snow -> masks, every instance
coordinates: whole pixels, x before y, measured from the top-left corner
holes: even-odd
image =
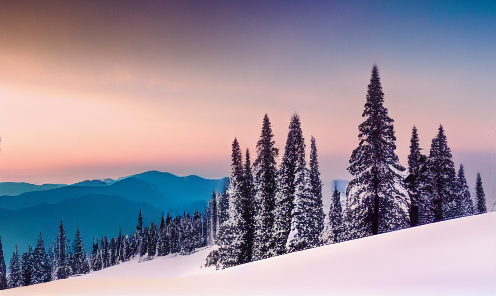
[[[141,263],[136,260],[84,276],[3,291],[1,296],[24,295],[438,295],[496,295],[496,217],[496,213],[485,214],[436,223],[303,251],[246,264],[220,271],[202,266],[211,248],[206,248],[188,256],[172,255]]]

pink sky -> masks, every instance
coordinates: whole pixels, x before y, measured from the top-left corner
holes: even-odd
[[[37,183],[70,183],[87,179],[116,178],[148,170],[166,171],[180,175],[196,174],[208,178],[217,178],[229,175],[231,141],[236,136],[244,148],[254,151],[260,132],[263,115],[267,113],[272,122],[277,146],[283,150],[290,117],[295,111],[300,115],[305,138],[316,137],[324,182],[338,178],[349,179],[346,168],[351,151],[358,145],[357,136],[372,64],[378,64],[385,95],[385,105],[395,122],[398,152],[402,165],[406,164],[412,125],[418,127],[422,147],[427,151],[439,125],[443,124],[457,165],[464,163],[469,181],[474,183],[476,171],[480,171],[488,187],[486,195],[494,195],[496,112],[494,83],[496,76],[494,53],[496,49],[494,7],[488,4],[487,10],[464,6],[463,13],[437,6],[411,7],[381,3],[387,14],[379,9],[336,2],[328,7],[298,7],[263,4],[196,9],[153,2],[147,6],[116,5],[92,3],[64,5],[56,1],[27,6],[6,1],[0,4],[0,134],[2,140],[0,159],[0,181],[23,181]]]

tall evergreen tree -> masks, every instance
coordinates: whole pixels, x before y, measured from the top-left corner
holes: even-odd
[[[476,214],[482,214],[487,212],[486,200],[481,178],[480,173],[477,173],[476,184]]]
[[[165,256],[166,254],[167,237],[166,234],[165,222],[164,213],[162,215],[160,224],[158,232],[157,251],[157,255],[160,256]]]
[[[102,269],[102,261],[101,250],[99,247],[98,238],[96,237],[95,236],[93,240],[92,257],[92,269],[93,271],[97,271]]]
[[[67,241],[67,237],[64,228],[62,219],[61,222],[59,226],[59,232],[57,237],[58,247],[58,254],[56,271],[57,279],[64,279],[69,277],[71,272],[70,271],[69,264],[66,252],[67,251],[67,247],[66,245]]]
[[[147,226],[145,226],[141,240],[140,247],[140,257],[143,257],[148,251],[149,235],[149,231]]]
[[[421,197],[419,182],[419,178],[421,167],[421,157],[422,157],[417,130],[418,129],[414,126],[412,130],[412,133],[410,149],[410,153],[408,157],[408,171],[409,175],[405,180],[405,187],[407,188],[409,195],[411,201],[409,211],[411,226],[417,226],[419,219],[419,205]]]
[[[217,231],[217,203],[218,195],[216,191],[214,191],[210,200],[209,200],[207,208],[208,208],[208,244],[211,245],[215,245],[216,243]]]
[[[239,144],[235,137],[232,146],[232,168],[229,186],[227,193],[229,200],[229,219],[221,225],[221,231],[219,237],[220,248],[219,251],[220,256],[219,261],[219,265],[223,268],[234,266],[245,263],[247,242],[246,241],[246,222],[243,216],[243,175],[242,156]]]
[[[34,284],[47,282],[51,281],[51,269],[49,261],[48,254],[46,253],[44,241],[41,232],[40,233],[39,238],[33,254],[33,279],[32,283]]]
[[[451,151],[447,143],[447,139],[442,125],[440,125],[437,136],[432,141],[429,159],[429,168],[431,176],[433,197],[434,217],[435,222],[456,217],[456,201],[455,184],[456,173],[452,156]]]
[[[276,159],[278,155],[278,150],[275,146],[273,139],[272,127],[267,114],[264,116],[261,137],[257,144],[257,157],[254,163],[254,179],[256,211],[255,220],[255,234],[252,257],[255,261],[269,257],[269,250],[273,250],[271,235],[274,224],[274,216],[273,212],[275,204],[275,195],[277,186],[276,173],[277,175],[276,163]]]
[[[340,193],[336,187],[332,196],[332,201],[329,212],[329,231],[330,233],[328,243],[330,244],[337,243],[341,241],[344,230],[343,220],[342,209],[340,198]]]
[[[474,215],[474,208],[469,188],[465,175],[464,168],[463,164],[460,164],[460,166],[457,177],[456,182],[457,180],[457,187],[456,194],[458,195],[457,199],[459,202],[458,216],[467,216]]]
[[[15,249],[15,251],[12,256],[10,262],[10,267],[9,265],[10,272],[8,280],[8,286],[9,288],[13,288],[22,286],[23,282],[22,278],[20,262],[19,257],[18,248],[16,244]]]
[[[244,258],[243,262],[252,262],[252,257],[254,238],[254,224],[255,226],[254,216],[255,212],[254,207],[254,192],[253,175],[251,165],[250,154],[248,149],[246,149],[246,154],[244,168],[243,172],[242,193],[242,215],[245,222],[246,232],[245,243],[243,253]]]
[[[77,223],[77,228],[74,241],[74,267],[73,274],[85,274],[89,272],[89,267],[87,257],[87,255],[84,249],[84,245],[83,240],[80,233],[79,226]]]
[[[292,213],[295,202],[295,195],[297,184],[296,174],[305,169],[305,166],[298,165],[302,162],[306,162],[304,153],[305,145],[301,127],[300,117],[295,113],[291,118],[285,149],[278,175],[278,189],[276,193],[274,215],[275,222],[273,235],[274,243],[274,255],[286,254],[286,247],[288,240],[288,236],[291,230]]]
[[[148,251],[148,256],[152,257],[155,256],[156,252],[158,238],[158,234],[156,224],[153,222],[151,222],[149,234]]]
[[[347,188],[347,201],[348,233],[351,238],[358,238],[408,227],[410,223],[408,217],[409,199],[403,184],[403,178],[402,173],[405,169],[400,165],[398,158],[394,151],[396,148],[393,121],[388,115],[388,109],[383,106],[384,96],[377,66],[374,64],[367,93],[365,106],[362,117],[366,117],[366,121],[359,125],[359,146],[353,151],[349,161],[348,171],[354,176]]]
[[[33,250],[31,246],[32,245],[29,245],[28,250],[28,252],[23,253],[23,254],[21,258],[21,268],[22,286],[28,286],[32,284],[33,276]]]
[[[316,247],[321,244],[319,238],[322,233],[324,229],[324,223],[325,215],[323,211],[322,192],[322,184],[319,167],[317,151],[316,142],[315,138],[312,135],[311,140],[310,167],[310,178],[311,194],[314,206],[310,207],[310,213],[314,220],[313,222],[314,226],[311,229],[311,236],[312,240],[311,245],[312,247]]]
[[[100,249],[101,255],[102,265],[102,269],[110,267],[110,259],[109,244],[108,240],[106,236],[103,236],[101,240],[101,251]]]
[[[118,259],[117,254],[117,250],[116,241],[114,237],[113,236],[110,240],[109,245],[109,254],[110,266],[113,266],[117,264]]]
[[[0,290],[8,289],[6,288],[8,287],[7,280],[7,272],[4,255],[3,250],[2,242],[0,236]]]

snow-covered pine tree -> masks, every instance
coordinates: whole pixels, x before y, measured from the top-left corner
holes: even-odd
[[[41,232],[40,233],[39,238],[36,246],[33,253],[33,270],[32,283],[35,284],[47,282],[51,281],[51,269],[48,256],[46,252],[43,238]]]
[[[62,219],[59,228],[59,232],[57,237],[58,249],[58,254],[56,271],[56,275],[57,279],[65,279],[69,277],[71,273],[68,260],[66,242],[67,244],[67,237],[64,228]]]
[[[456,217],[456,200],[455,185],[456,173],[452,156],[451,151],[447,143],[447,139],[442,125],[440,125],[437,136],[432,141],[429,159],[429,169],[431,176],[434,212],[434,218],[435,222],[450,219]]]
[[[274,223],[274,216],[273,212],[275,204],[275,196],[277,185],[277,178],[276,159],[278,155],[278,150],[275,146],[273,139],[272,127],[267,114],[265,114],[260,139],[257,144],[257,157],[254,163],[255,210],[255,232],[252,259],[257,261],[269,257],[269,250],[273,250],[272,230]]]
[[[113,266],[117,264],[117,252],[116,241],[114,237],[112,237],[109,243],[109,250],[110,266]]]
[[[254,206],[254,192],[253,175],[252,170],[249,150],[246,148],[245,161],[243,168],[242,195],[242,215],[245,222],[246,233],[245,240],[246,244],[244,244],[243,256],[244,256],[243,262],[247,263],[252,261],[253,246],[254,240],[254,229],[255,225],[254,214],[255,213]]]
[[[409,195],[411,201],[409,211],[411,226],[417,226],[419,218],[419,205],[421,197],[419,182],[419,178],[421,166],[421,157],[422,157],[417,130],[418,129],[414,126],[412,130],[412,133],[410,149],[410,153],[408,157],[408,172],[409,174],[405,180],[405,187],[407,188]]]
[[[97,271],[102,269],[102,261],[101,252],[99,247],[98,238],[96,237],[95,236],[93,240],[92,255],[91,259],[92,265],[92,269],[93,271]]]
[[[7,272],[4,255],[2,243],[1,238],[0,236],[0,290],[3,290],[8,288],[7,277]]]
[[[291,230],[292,214],[295,202],[295,195],[296,187],[300,184],[297,184],[296,176],[299,171],[306,168],[298,165],[305,157],[304,153],[305,145],[301,127],[300,117],[294,113],[290,121],[289,129],[284,153],[278,173],[278,185],[275,197],[274,218],[274,228],[273,232],[274,248],[272,251],[274,255],[281,255],[287,252],[286,246],[288,241],[288,237]]]
[[[89,272],[89,267],[87,259],[87,255],[85,250],[83,240],[80,233],[79,226],[77,223],[77,227],[75,235],[74,244],[74,265],[73,274],[85,274]]]
[[[33,250],[31,245],[29,245],[28,250],[29,251],[22,254],[21,259],[21,268],[22,286],[28,286],[32,284],[33,266]]]
[[[310,174],[309,170],[305,168],[305,162],[304,162],[297,165],[304,169],[297,169],[296,182],[297,186],[295,192],[295,197],[294,206],[292,211],[291,230],[288,236],[286,247],[288,253],[307,249],[313,247],[312,243],[315,239],[312,234],[315,219],[311,216],[312,212],[310,209],[316,205],[312,197],[310,178]]]
[[[469,188],[465,175],[464,168],[463,164],[460,164],[456,181],[457,181],[457,188],[456,193],[458,196],[457,200],[459,201],[459,216],[467,216],[474,215],[474,208]]]
[[[208,232],[207,244],[210,245],[215,245],[216,243],[217,231],[217,203],[218,195],[216,191],[214,191],[211,198],[208,203],[207,208],[208,209],[207,214],[208,220],[207,224]]]
[[[221,231],[220,230],[220,225],[221,225],[229,219],[228,211],[229,209],[229,201],[227,193],[227,190],[229,186],[229,179],[225,180],[224,189],[218,196],[217,203],[217,230]]]
[[[148,252],[149,234],[149,230],[147,226],[145,226],[141,239],[140,246],[140,257],[142,257]]]
[[[158,236],[157,228],[155,223],[153,222],[151,222],[149,234],[148,252],[148,256],[152,257],[155,256],[156,252]]]
[[[366,98],[367,99],[362,116],[367,118],[359,127],[359,146],[353,151],[349,161],[350,165],[347,170],[354,176],[347,186],[347,232],[351,239],[363,237],[400,229],[408,227],[410,223],[408,215],[409,201],[408,194],[404,186],[402,173],[405,169],[400,164],[398,158],[394,151],[396,148],[393,121],[388,115],[388,109],[383,106],[384,96],[377,66],[374,64]]]
[[[121,227],[119,227],[119,234],[117,238],[117,257],[118,263],[124,262],[125,261],[124,248],[124,239],[122,235]]]
[[[481,178],[480,173],[477,173],[476,182],[476,209],[476,214],[482,214],[487,212],[486,200]]]
[[[198,210],[194,212],[192,220],[192,232],[193,250],[199,248],[203,246],[202,225],[202,218],[200,213]]]
[[[312,237],[311,247],[316,247],[322,244],[320,237],[324,229],[324,223],[325,215],[323,211],[322,192],[322,183],[319,168],[317,150],[315,137],[311,136],[310,168],[310,176],[309,174],[311,189],[311,194],[313,201],[314,205],[309,209],[311,217],[314,219],[314,226],[311,230],[311,239]]]
[[[421,154],[419,160],[420,165],[417,177],[417,184],[419,187],[419,197],[418,204],[419,208],[418,215],[418,225],[424,225],[435,221],[435,216],[433,198],[433,188],[430,170],[429,166],[430,162],[426,155]]]
[[[13,288],[22,286],[23,283],[22,278],[20,261],[19,258],[18,247],[16,244],[15,249],[15,251],[12,256],[10,261],[10,265],[9,267],[10,273],[8,279],[8,286],[9,288]]]
[[[343,219],[342,207],[340,199],[340,193],[336,187],[333,193],[331,205],[329,211],[329,223],[328,227],[329,231],[329,237],[327,243],[332,244],[337,243],[341,241],[344,230]]]
[[[101,240],[101,251],[102,265],[102,269],[110,267],[110,257],[109,244],[108,240],[106,236],[103,236]]]
[[[221,225],[221,231],[219,237],[219,255],[218,268],[226,268],[245,263],[247,250],[246,233],[246,222],[243,216],[243,175],[242,156],[239,144],[235,137],[232,146],[232,153],[231,176],[227,193],[229,204],[229,208],[228,213],[229,219]]]
[[[157,251],[157,256],[165,256],[166,254],[166,239],[167,239],[166,235],[165,222],[164,213],[162,213],[161,221],[160,224],[158,232]]]

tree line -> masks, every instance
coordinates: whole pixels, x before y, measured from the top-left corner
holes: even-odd
[[[207,264],[214,264],[221,269],[245,263],[328,244],[369,236],[424,224],[487,212],[485,197],[480,174],[476,177],[475,202],[472,198],[466,179],[463,165],[456,171],[443,126],[440,125],[437,136],[433,138],[429,155],[422,154],[416,127],[413,127],[407,171],[400,163],[395,151],[396,147],[393,122],[384,106],[384,96],[377,66],[373,66],[362,117],[366,118],[359,126],[359,146],[352,152],[347,170],[353,177],[346,189],[346,201],[343,209],[340,198],[341,194],[337,189],[333,192],[327,225],[324,225],[324,214],[322,206],[322,182],[320,176],[316,142],[315,138],[311,136],[310,163],[306,165],[305,144],[298,114],[292,116],[282,161],[277,166],[279,151],[275,145],[271,124],[266,113],[264,117],[260,139],[256,145],[257,153],[254,163],[250,165],[250,154],[247,148],[244,163],[238,139],[234,139],[232,146],[231,175],[227,191],[211,199],[208,206],[210,232],[209,239],[220,246],[209,255]]]
[[[104,235],[100,238],[94,237],[91,248],[87,250],[84,245],[78,226],[73,241],[68,240],[62,220],[59,226],[59,230],[55,240],[47,249],[41,232],[35,248],[29,247],[27,252],[19,254],[17,246],[11,258],[8,273],[6,268],[1,239],[0,240],[0,290],[48,282],[59,279],[65,279],[72,276],[86,274],[92,271],[96,271],[113,266],[132,259],[137,256],[143,261],[152,259],[158,256],[164,256],[175,253],[185,255],[192,253],[195,249],[207,246],[207,218],[197,210],[193,215],[185,212],[183,216],[177,215],[174,219],[170,213],[162,216],[159,226],[153,222],[148,226],[143,226],[143,218],[140,210],[138,217],[138,222],[135,230],[131,236],[122,234],[121,229],[117,237],[108,238]]]

